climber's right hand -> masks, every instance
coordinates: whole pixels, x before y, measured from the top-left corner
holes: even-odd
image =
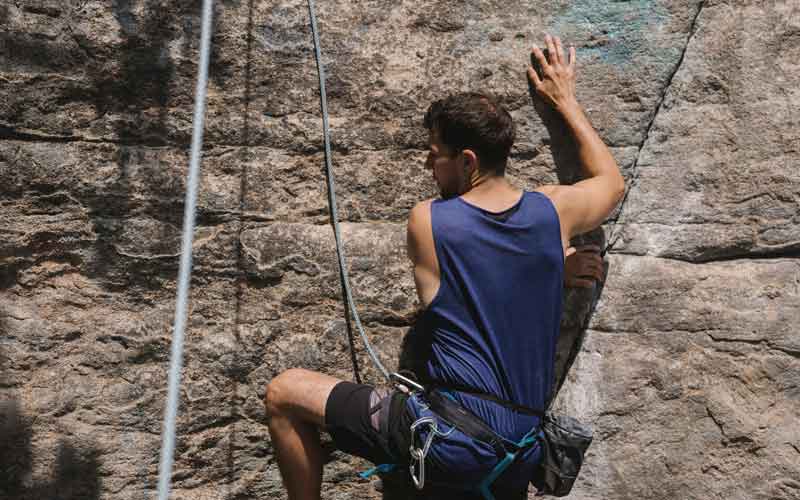
[[[538,96],[557,110],[563,111],[577,103],[575,95],[575,50],[574,46],[569,46],[569,59],[565,58],[560,38],[546,35],[545,40],[548,52],[547,57],[537,45],[532,48],[532,56],[537,61],[542,73],[540,76],[531,65],[527,71],[528,80]]]

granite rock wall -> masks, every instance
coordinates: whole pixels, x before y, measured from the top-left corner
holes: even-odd
[[[416,201],[437,194],[424,164],[426,135],[419,122],[429,102],[450,92],[480,88],[501,94],[519,126],[508,175],[521,187],[575,180],[577,172],[559,123],[534,111],[523,76],[530,46],[549,31],[578,47],[578,98],[622,167],[628,187],[624,200],[602,229],[579,239],[606,245],[607,281],[601,290],[567,290],[559,368],[567,376],[555,406],[594,424],[597,435],[572,499],[800,499],[800,149],[800,5],[796,0],[364,1],[317,1],[329,97],[337,192],[355,298],[367,331],[386,364],[395,366],[418,304],[405,252],[405,218]],[[14,0],[0,3],[0,465],[0,498],[128,499],[153,498],[156,482],[199,41],[200,0]],[[266,427],[262,400],[265,384],[284,369],[299,366],[350,379],[352,374],[325,189],[318,83],[305,1],[222,0],[215,2],[213,52],[173,489],[173,499],[285,498]],[[381,498],[373,486],[353,474],[366,463],[331,451],[322,490],[326,499]],[[357,352],[366,380],[379,380],[361,348]]]

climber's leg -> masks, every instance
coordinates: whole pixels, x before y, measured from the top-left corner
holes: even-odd
[[[332,390],[341,380],[320,373],[301,369],[290,369],[273,378],[266,390],[265,401],[270,435],[274,446],[280,471],[290,500],[316,500],[320,498],[323,458],[323,451],[320,444],[319,429],[324,426],[326,402]]]

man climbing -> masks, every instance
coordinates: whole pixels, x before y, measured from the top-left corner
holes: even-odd
[[[531,67],[527,76],[538,97],[559,113],[575,142],[584,178],[572,186],[546,185],[528,193],[511,185],[503,175],[516,131],[511,117],[492,96],[473,93],[460,94],[432,103],[423,120],[429,131],[429,151],[426,167],[431,170],[443,198],[421,202],[411,210],[408,225],[408,251],[423,312],[417,325],[429,344],[420,381],[430,390],[425,392],[385,391],[302,369],[291,369],[275,377],[268,386],[265,401],[271,438],[289,499],[320,499],[323,457],[318,430],[327,429],[339,449],[375,462],[401,464],[404,471],[411,462],[414,482],[474,489],[483,480],[504,497],[522,497],[541,452],[536,444],[522,446],[497,480],[490,481],[503,451],[511,450],[539,426],[539,411],[545,407],[552,389],[555,349],[559,328],[565,256],[575,250],[569,248],[570,238],[598,227],[618,204],[625,186],[616,162],[587,119],[575,98],[575,50],[571,47],[566,58],[559,38],[546,37],[548,58],[536,47],[532,52],[541,67],[541,76]],[[436,412],[444,406],[461,415],[454,428]],[[597,256],[588,258],[584,274],[599,277]]]

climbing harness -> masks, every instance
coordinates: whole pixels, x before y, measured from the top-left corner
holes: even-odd
[[[425,392],[425,403],[420,405],[423,411],[428,408],[435,417],[423,416],[412,424],[412,442],[410,470],[414,484],[419,489],[423,489],[425,482],[425,460],[431,448],[434,439],[447,437],[456,429],[472,439],[487,444],[494,450],[498,461],[492,470],[474,486],[456,485],[445,483],[446,486],[478,491],[487,500],[494,500],[490,488],[496,479],[514,463],[523,451],[536,444],[541,436],[540,425],[534,427],[517,442],[510,441],[500,436],[485,423],[458,403],[449,391],[434,389]],[[414,431],[426,423],[429,427],[429,432],[422,446],[415,448],[416,438]],[[439,419],[451,425],[450,431],[440,431],[438,425]],[[415,468],[419,470],[418,476],[413,475]]]
[[[195,221],[200,162],[203,139],[205,106],[210,47],[212,11],[212,0],[203,1],[200,61],[196,88],[189,175],[186,194],[176,306],[174,319],[167,401],[162,434],[162,443],[159,469],[158,500],[167,500],[169,496],[175,439],[175,425],[178,408],[178,401],[183,352],[183,344],[192,262],[192,246]]]

